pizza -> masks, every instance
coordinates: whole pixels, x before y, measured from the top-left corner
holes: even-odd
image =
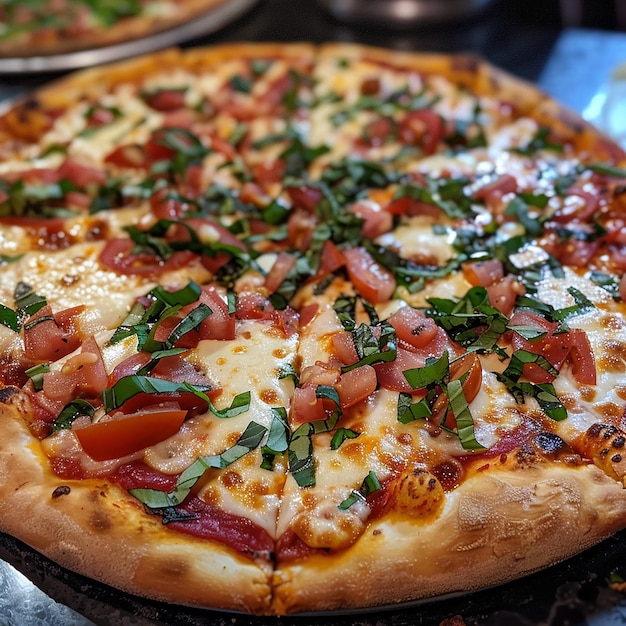
[[[150,36],[198,18],[208,11],[213,10],[225,4],[225,0],[161,0],[154,2],[147,0],[124,0],[120,2],[109,2],[102,0],[56,0],[49,2],[42,0],[7,0],[0,5],[0,57],[30,57],[62,54],[120,44]]]
[[[393,605],[496,585],[553,565],[626,527],[626,155],[617,145],[535,88],[473,57],[398,52],[346,44],[267,43],[168,51],[69,75],[14,103],[0,116],[0,499],[0,528],[63,566],[131,594],[186,605],[270,615]]]

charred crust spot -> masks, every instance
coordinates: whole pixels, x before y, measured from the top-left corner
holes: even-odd
[[[457,461],[453,459],[450,459],[439,464],[432,468],[432,473],[439,481],[445,491],[450,491],[460,485],[463,480],[465,472],[462,465]]]
[[[431,492],[435,490],[437,486],[437,481],[435,478],[431,478],[428,482],[427,489]]]
[[[614,463],[620,463],[622,460],[622,455],[620,454],[615,454],[612,458],[611,456],[611,461]]]
[[[537,455],[534,449],[528,444],[522,444],[515,454],[515,459],[517,463],[521,466],[531,464],[535,461]]]
[[[534,442],[540,451],[549,455],[556,455],[565,449],[566,445],[565,443],[556,433],[544,432],[539,434],[535,437]]]
[[[61,485],[57,487],[56,487],[52,493],[52,498],[55,499],[64,496],[69,495],[71,491],[70,487],[66,485]]]
[[[615,448],[623,448],[626,442],[626,438],[622,435],[619,435],[613,440],[612,445]]]
[[[589,428],[586,433],[589,438],[596,439],[609,439],[614,436],[619,434],[619,430],[615,427],[608,424],[596,423]]]
[[[4,404],[9,403],[14,396],[19,393],[19,389],[15,387],[9,386],[11,387],[6,387],[0,388],[0,403]]]

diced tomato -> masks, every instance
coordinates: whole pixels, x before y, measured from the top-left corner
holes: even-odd
[[[517,180],[511,175],[507,174],[503,174],[494,181],[483,186],[476,190],[474,196],[476,199],[483,200],[487,206],[493,206],[501,202],[503,196],[517,191]]]
[[[202,242],[208,243],[213,242],[232,246],[245,252],[245,245],[234,235],[229,230],[217,223],[211,220],[202,218],[192,218],[186,220],[186,224],[194,230]],[[213,256],[204,253],[201,258],[202,265],[210,272],[214,273],[230,261],[231,255],[226,252],[219,252]],[[188,241],[190,238],[189,231],[181,226],[177,229],[174,229],[173,234],[169,238],[173,241]]]
[[[368,301],[375,304],[384,302],[390,299],[396,287],[395,277],[390,271],[377,262],[365,248],[357,247],[344,251],[348,275],[360,295]]]
[[[441,208],[433,204],[418,200],[406,196],[391,200],[385,207],[385,211],[393,215],[419,216],[422,215],[437,218],[441,216],[442,212]]]
[[[177,109],[170,111],[163,112],[162,128],[178,128],[191,129],[198,118],[197,113],[191,109]]]
[[[352,365],[358,361],[358,355],[354,343],[353,335],[347,331],[340,331],[332,335],[331,341],[337,357],[343,365]]]
[[[433,319],[427,317],[421,312],[409,306],[403,306],[387,320],[395,329],[398,340],[404,344],[409,349],[423,349],[437,337],[439,330]]]
[[[201,322],[199,332],[200,339],[227,340],[235,339],[235,315],[229,313],[227,304],[214,287],[210,286],[203,286],[203,290],[200,298],[200,302],[204,303],[212,310],[212,314],[207,318]]]
[[[371,365],[362,365],[342,374],[336,387],[340,398],[340,405],[342,409],[348,408],[368,398],[376,389],[378,383],[376,371]]]
[[[391,230],[393,226],[393,217],[391,213],[387,211],[383,211],[378,204],[365,200],[359,200],[348,208],[349,212],[353,213],[365,221],[361,229],[361,234],[368,239],[373,239]]]
[[[462,264],[462,269],[465,279],[473,286],[481,286],[486,287],[495,283],[504,277],[504,269],[501,261],[497,259],[489,259],[484,261],[480,261]]]
[[[341,373],[340,368],[331,365],[327,363],[318,362],[315,364],[303,368],[300,374],[300,386],[304,388],[307,387],[316,387],[320,385],[331,386],[335,386],[339,380]]]
[[[185,91],[181,89],[160,89],[152,92],[144,94],[144,99],[149,106],[159,111],[170,111],[179,109],[185,106]]]
[[[161,407],[157,404],[129,415],[117,414],[109,419],[94,423],[82,428],[77,428],[73,431],[84,450],[93,460],[100,461],[121,458],[158,443],[176,434],[182,425],[187,414],[184,410]]]
[[[311,303],[306,305],[299,310],[299,319],[300,327],[303,328],[307,326],[316,316],[319,310],[319,303]]]
[[[267,298],[258,292],[246,291],[238,294],[236,306],[236,317],[241,320],[246,319],[271,319],[272,313],[276,310]]]
[[[344,266],[346,262],[345,258],[341,250],[336,246],[332,240],[328,239],[323,244],[320,262],[320,266],[317,273],[316,272],[315,280],[319,280],[335,272],[340,268]]]
[[[280,252],[277,256],[276,260],[272,266],[265,279],[264,285],[270,294],[271,294],[277,291],[296,264],[297,258],[293,255],[286,252]]]
[[[522,349],[543,356],[555,369],[560,370],[570,352],[571,344],[571,338],[569,333],[554,334],[558,327],[557,323],[550,322],[544,318],[530,311],[521,310],[515,313],[510,321],[510,326],[530,327],[545,333],[543,337],[530,341],[514,331],[511,342],[515,350]],[[537,364],[530,363],[524,365],[523,374],[530,382],[541,383],[552,382],[555,377]]]
[[[401,121],[398,131],[398,136],[403,143],[410,145],[420,146],[426,156],[435,153],[440,142],[443,138],[444,132],[444,126],[442,118],[432,109],[422,109],[409,112]]]
[[[384,117],[381,117],[368,123],[364,130],[363,135],[359,140],[361,144],[366,146],[377,147],[382,145],[393,136],[394,130],[394,123],[392,119]]]
[[[404,374],[406,370],[423,367],[429,357],[439,358],[447,349],[452,359],[460,353],[460,348],[449,341],[448,337],[443,329],[436,327],[436,332],[428,343],[419,347],[407,345],[404,341],[399,341],[396,359],[388,363],[380,363],[374,365],[380,385],[391,390],[415,393],[414,389],[410,386]],[[424,340],[431,334],[428,327],[425,333],[418,341]]]
[[[564,242],[558,241],[552,246],[549,242],[545,247],[546,251],[556,257],[562,264],[582,268],[587,267],[600,248],[601,240],[589,241],[581,239],[570,238]]]
[[[189,264],[197,255],[190,251],[176,251],[168,258],[164,260],[155,254],[141,253],[133,254],[134,242],[126,238],[114,238],[109,240],[101,252],[98,260],[106,267],[120,274],[137,275],[149,278],[154,278],[162,275],[167,272],[179,269]]]
[[[160,188],[150,197],[150,204],[152,212],[157,219],[180,219],[188,209],[188,205],[176,197],[172,195],[172,191],[168,188]]]
[[[29,318],[23,327],[24,335],[24,349],[26,357],[36,362],[55,361],[77,349],[80,345],[80,338],[75,334],[69,333],[59,326],[52,312],[50,305],[45,305]]]
[[[571,353],[570,353],[572,372],[576,381],[582,384],[596,385],[596,368],[594,355],[587,334],[583,331],[574,329],[569,331],[571,339]]]
[[[517,297],[524,294],[526,290],[522,284],[517,282],[513,276],[507,275],[499,281],[486,287],[490,304],[507,316],[510,316],[514,308]]]
[[[277,159],[271,162],[264,161],[260,163],[253,164],[251,168],[254,178],[263,188],[267,190],[269,186],[281,182],[285,172],[286,164],[283,159]]]
[[[98,127],[106,125],[114,121],[115,119],[115,113],[111,109],[101,106],[96,106],[91,109],[87,118],[87,123],[89,127]]]
[[[70,357],[64,364],[60,371],[46,373],[43,378],[43,394],[52,401],[61,401],[65,404],[78,397],[87,398],[93,398],[100,394],[108,385],[108,378],[100,348],[92,336],[85,340],[79,353]]]
[[[143,169],[147,167],[147,158],[146,153],[143,147],[135,144],[129,144],[117,147],[104,158],[104,163],[124,168],[128,168]]]
[[[313,187],[301,186],[296,187],[287,187],[284,189],[295,207],[302,209],[312,214],[314,213],[317,205],[323,198],[323,194],[321,190]]]
[[[326,417],[323,400],[316,397],[316,386],[309,386],[307,387],[299,387],[295,388],[291,406],[291,415],[290,419],[291,423],[296,425],[317,420],[322,420]]]
[[[136,374],[138,370],[147,364],[151,359],[150,353],[141,351],[142,352],[137,352],[125,359],[115,366],[109,377],[108,385],[112,386],[123,377]]]
[[[572,187],[567,191],[568,199],[573,196],[579,200],[577,202],[567,201],[564,206],[555,213],[553,217],[554,220],[561,223],[567,223],[572,220],[576,220],[582,222],[588,222],[591,218],[599,209],[599,200],[597,195],[576,187]]]
[[[90,185],[103,185],[107,179],[107,175],[105,171],[101,169],[83,164],[70,158],[66,158],[59,168],[59,175],[60,179],[66,179],[78,187],[84,188]]]

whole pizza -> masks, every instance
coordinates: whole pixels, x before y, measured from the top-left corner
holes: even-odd
[[[0,528],[60,564],[129,593],[175,603],[263,614],[279,614],[389,605],[499,584],[564,560],[626,527],[626,154],[606,138],[534,88],[470,57],[409,54],[343,44],[239,45],[165,52],[68,76],[10,107],[0,118]]]
[[[227,0],[3,0],[0,4],[0,57],[26,57],[56,55],[124,43],[156,34],[165,30],[185,24],[199,17],[203,14],[226,4]]]

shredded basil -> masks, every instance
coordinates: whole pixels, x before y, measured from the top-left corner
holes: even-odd
[[[341,427],[337,429],[333,436],[331,440],[330,447],[333,450],[337,450],[346,440],[350,439],[354,439],[360,436],[360,433],[351,429]]]
[[[347,498],[338,505],[339,510],[347,510],[357,502],[360,501],[365,501],[369,495],[382,489],[380,482],[373,471],[370,471],[363,481],[358,490],[353,490],[348,498]]]
[[[165,509],[169,507],[174,507],[182,503],[188,495],[192,488],[208,469],[212,468],[219,469],[224,469],[259,446],[267,431],[265,427],[252,420],[234,445],[218,455],[200,457],[182,473],[177,481],[175,489],[170,493],[152,489],[133,489],[128,492],[151,509]]]
[[[78,398],[67,404],[61,411],[52,426],[52,431],[55,432],[65,429],[70,429],[72,424],[78,417],[85,416],[93,418],[95,411],[94,407],[88,402],[82,399]]]
[[[267,440],[261,451],[263,459],[261,465],[262,469],[272,470],[275,459],[286,452],[289,447],[290,435],[291,433],[288,422],[286,409],[282,407],[272,407],[272,420],[269,431]]]

